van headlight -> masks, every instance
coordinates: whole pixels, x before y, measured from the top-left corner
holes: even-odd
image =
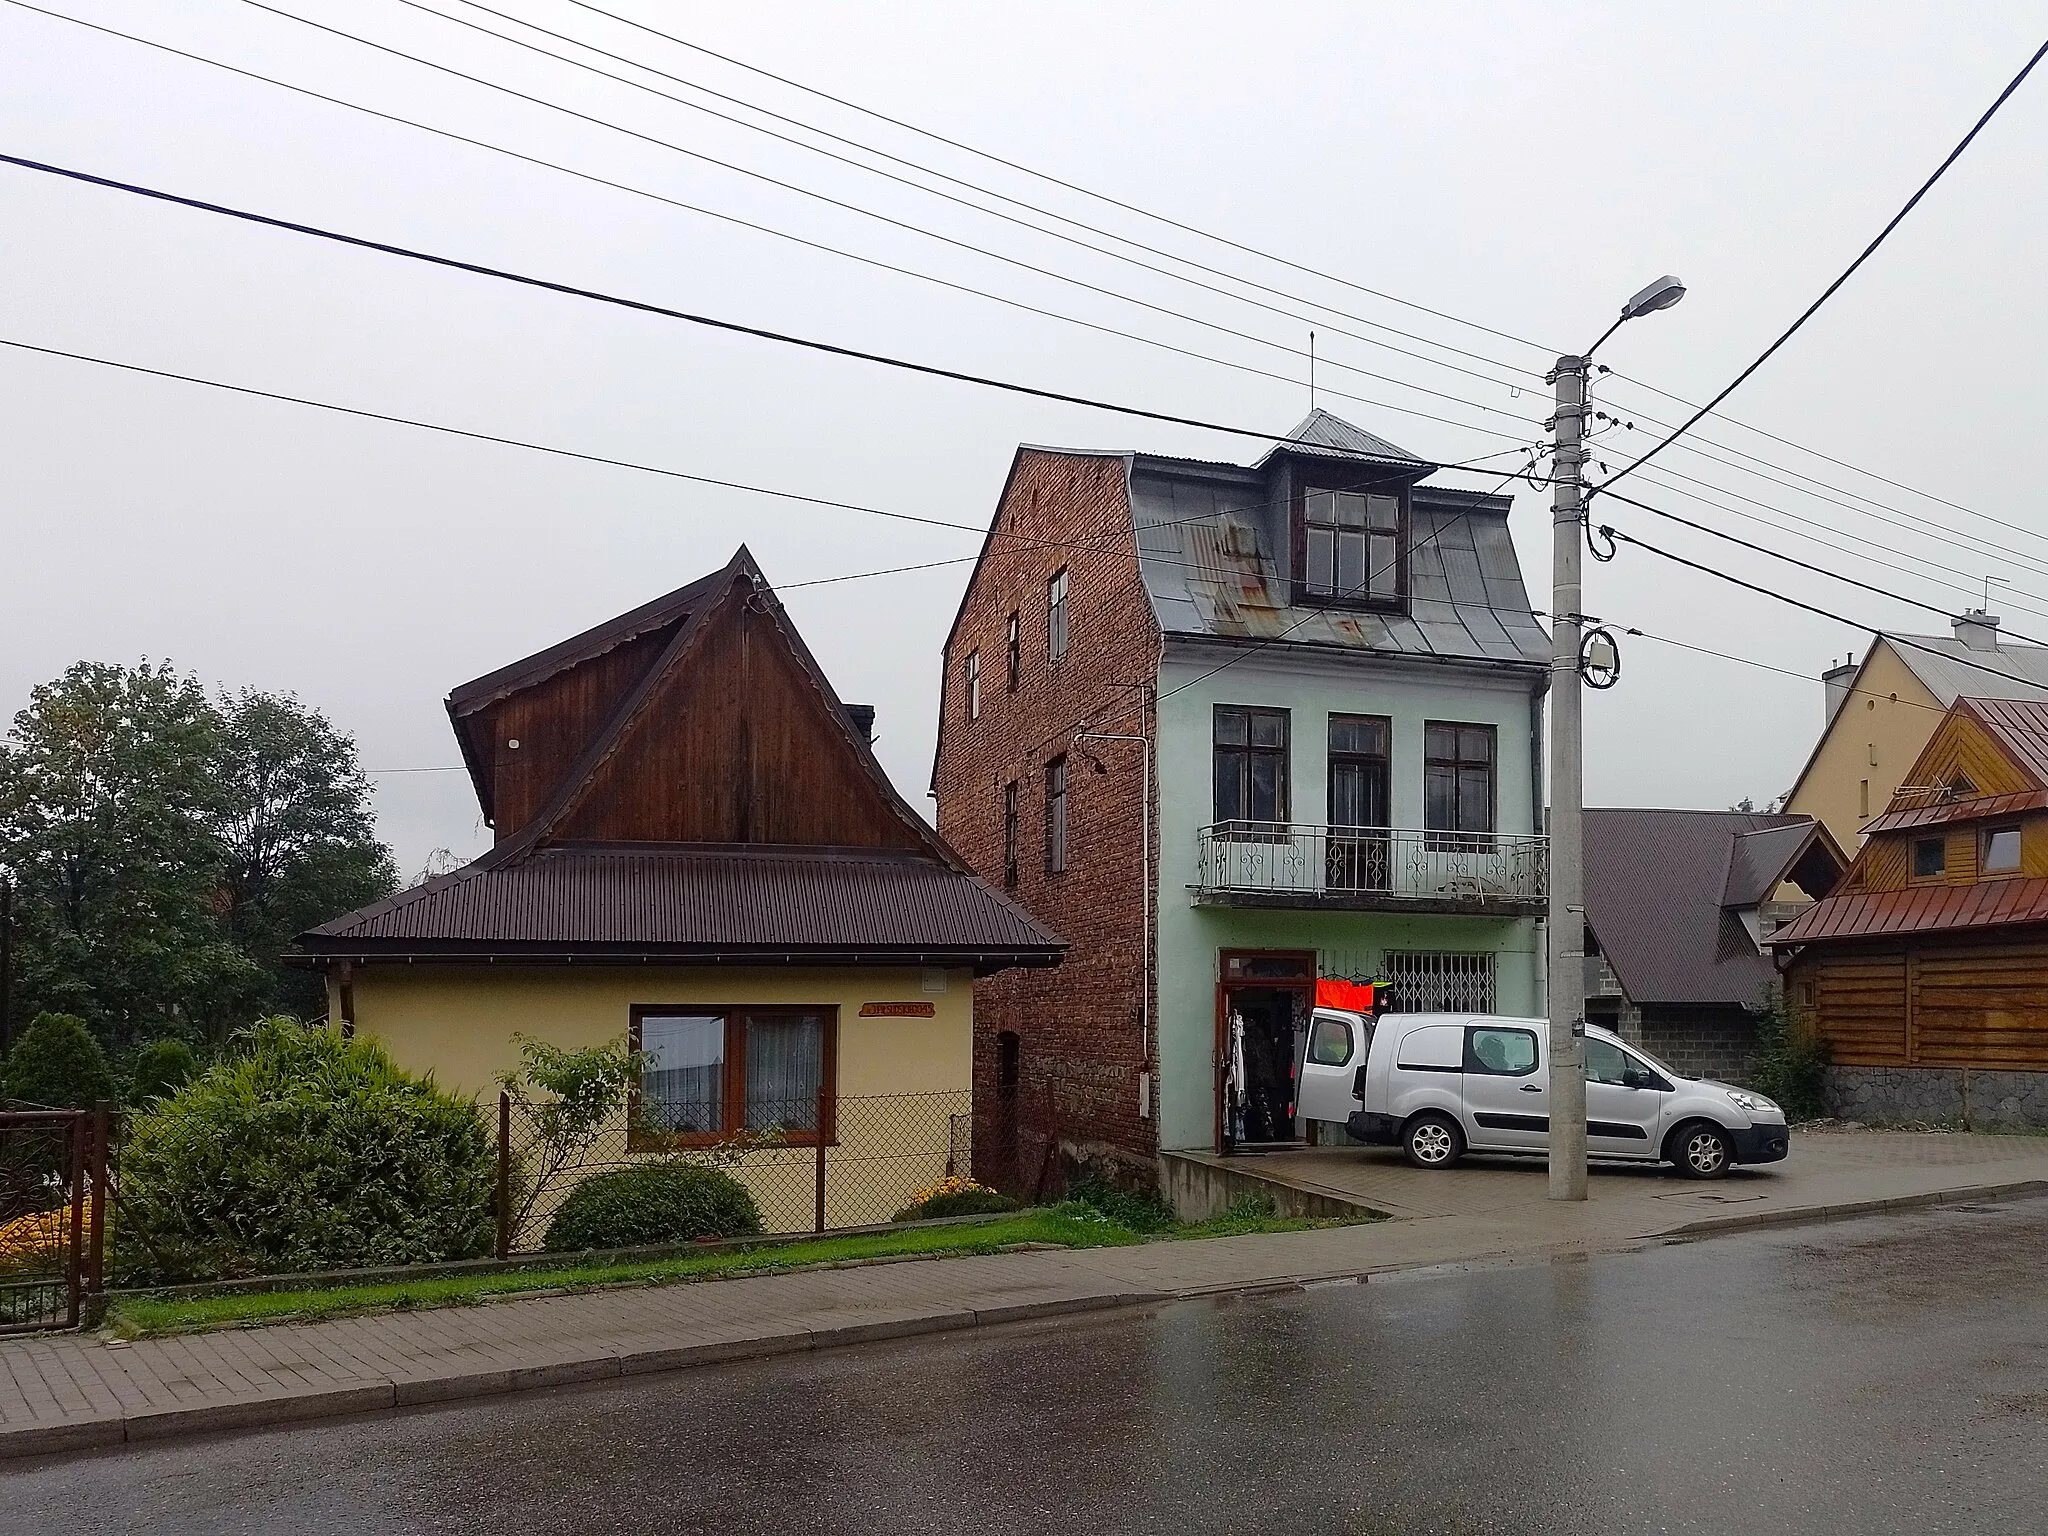
[[[1778,1106],[1772,1101],[1762,1096],[1745,1090],[1731,1089],[1726,1093],[1733,1104],[1751,1114],[1777,1114],[1781,1112]]]

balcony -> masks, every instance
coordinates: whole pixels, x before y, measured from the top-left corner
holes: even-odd
[[[1548,853],[1546,837],[1245,822],[1240,820],[1203,827],[1198,832],[1198,871],[1190,893],[1196,905],[1428,912],[1505,917],[1541,916],[1546,904]]]

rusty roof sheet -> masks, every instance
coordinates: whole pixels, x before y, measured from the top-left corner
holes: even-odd
[[[1765,941],[1776,948],[1810,943],[1989,928],[2048,921],[2048,878],[2012,878],[1958,885],[1932,884],[1887,891],[1846,893],[1825,898]]]
[[[2048,806],[2048,791],[2028,791],[2010,794],[1949,801],[1884,813],[1865,825],[1862,830],[1866,835],[1921,826],[2001,817]]]
[[[299,939],[299,954],[309,956],[421,955],[472,958],[574,954],[740,959],[750,954],[795,958],[883,961],[949,957],[985,966],[1056,963],[1066,945],[1016,904],[975,877],[930,858],[881,850],[772,846],[561,843],[544,847],[518,862],[494,866],[481,861],[311,930]]]

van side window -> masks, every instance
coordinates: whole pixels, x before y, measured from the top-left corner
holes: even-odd
[[[1534,1071],[1537,1063],[1537,1042],[1534,1033],[1526,1030],[1476,1026],[1468,1029],[1464,1067],[1468,1073],[1510,1076],[1524,1076]]]
[[[1341,1067],[1350,1060],[1353,1048],[1351,1026],[1347,1021],[1320,1016],[1315,1019],[1308,1050],[1309,1060],[1315,1065]]]
[[[1633,1068],[1634,1064],[1618,1046],[1598,1039],[1590,1038],[1584,1042],[1586,1081],[1620,1086],[1624,1084],[1624,1074]]]

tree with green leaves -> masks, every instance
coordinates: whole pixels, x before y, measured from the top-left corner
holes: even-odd
[[[165,1035],[217,1046],[249,1018],[277,1011],[320,1012],[318,981],[280,966],[280,956],[297,932],[394,890],[396,870],[374,835],[368,788],[351,740],[296,698],[249,691],[211,699],[198,681],[148,661],[128,668],[82,661],[35,690],[0,749],[0,875],[12,883],[10,1018],[50,1009],[79,1015],[116,1055]]]
[[[216,762],[223,798],[212,819],[221,861],[219,892],[223,923],[231,943],[267,974],[261,1011],[311,1016],[324,1008],[322,985],[316,975],[285,970],[279,959],[297,934],[336,915],[380,899],[396,889],[397,872],[389,851],[375,838],[368,780],[359,767],[354,742],[293,696],[244,691],[220,698]]]
[[[44,1013],[37,1016],[0,1061],[0,1100],[44,1108],[86,1108],[116,1098],[114,1079],[101,1048],[81,1019],[68,1014]]]

